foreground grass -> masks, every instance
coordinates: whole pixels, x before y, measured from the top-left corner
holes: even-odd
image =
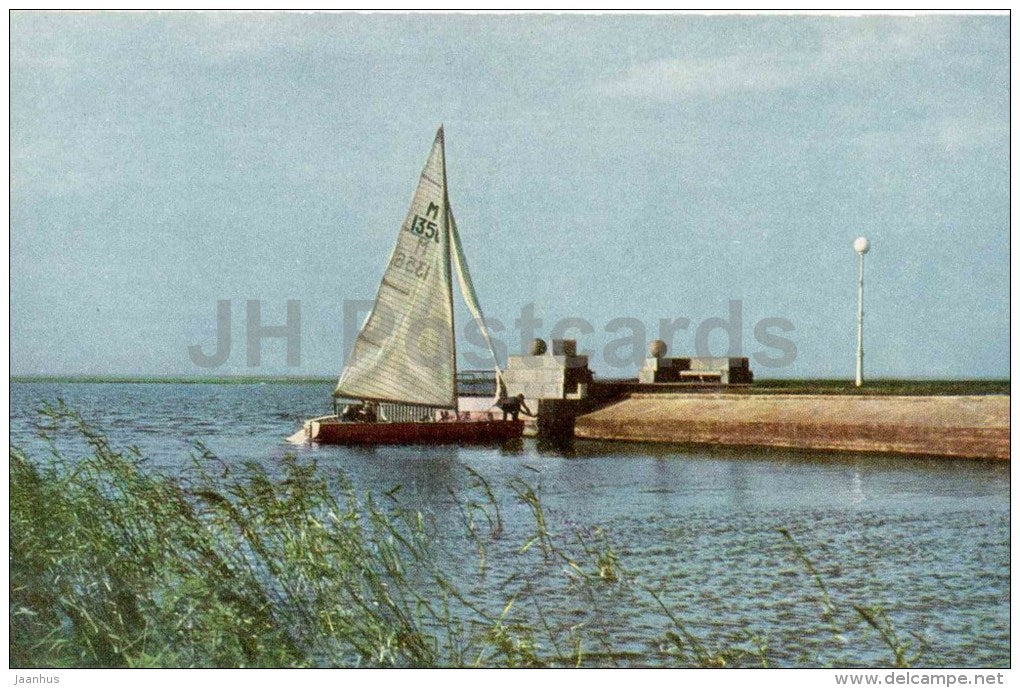
[[[358,496],[342,476],[289,457],[271,471],[253,463],[232,469],[199,447],[192,469],[181,478],[150,471],[137,449],[118,449],[64,406],[44,410],[39,432],[46,438],[73,431],[85,438],[88,450],[70,460],[54,448],[45,460],[12,447],[10,458],[10,663],[12,667],[368,666],[770,666],[769,639],[744,632],[710,639],[689,626],[660,590],[648,588],[628,572],[601,530],[551,524],[534,486],[518,478],[508,484],[518,504],[530,512],[533,532],[520,542],[507,542],[503,519],[505,509],[484,477],[470,470],[470,490],[450,495],[461,524],[460,533],[437,529],[428,515],[403,506],[397,488],[378,498]],[[882,654],[884,665],[906,666],[921,648],[920,639],[898,632],[882,609],[835,598],[802,546],[785,531],[779,531],[807,584],[816,591],[817,611],[837,642],[862,630]],[[637,652],[632,641],[623,648],[603,621],[602,602],[611,597],[644,601],[660,611]],[[569,598],[570,620],[546,610]],[[484,572],[496,569],[513,572],[495,586]],[[498,597],[478,595],[479,584]],[[861,663],[851,655],[838,663]]]

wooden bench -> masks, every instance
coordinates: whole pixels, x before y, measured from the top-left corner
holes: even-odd
[[[679,373],[681,381],[714,382],[721,383],[722,375],[721,371],[700,371],[686,370]]]

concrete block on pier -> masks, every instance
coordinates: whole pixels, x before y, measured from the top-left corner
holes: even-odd
[[[592,379],[586,356],[570,356],[546,354],[541,356],[509,356],[507,367],[503,374],[508,394],[512,396],[522,393],[529,399],[560,399],[575,398]]]
[[[565,438],[572,437],[575,416],[588,408],[587,399],[593,376],[588,366],[588,356],[576,355],[576,343],[572,340],[554,340],[551,352],[547,352],[543,342],[532,346],[533,355],[510,356],[505,370],[502,374],[509,396],[523,394],[528,406],[537,413],[537,418],[527,420],[525,434],[535,434],[548,438]]]
[[[651,383],[676,382],[680,381],[680,372],[689,368],[689,359],[671,358],[661,357],[659,358],[646,358],[643,368],[639,372],[639,382],[647,384]]]
[[[592,374],[588,366],[588,357],[576,355],[576,343],[572,340],[554,340],[553,345],[553,352],[539,355],[509,356],[507,367],[503,374],[509,396],[524,394],[525,398],[531,400],[551,399],[555,400],[570,399],[578,399],[586,394],[587,386],[592,380]]]
[[[639,372],[639,382],[647,384],[684,382],[699,383],[734,384],[750,384],[753,380],[753,374],[750,369],[748,359],[744,357],[683,357],[677,358],[651,357],[646,359],[643,367]]]

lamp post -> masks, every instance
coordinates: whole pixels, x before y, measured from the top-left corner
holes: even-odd
[[[855,386],[860,387],[863,383],[863,359],[864,355],[863,348],[863,266],[864,254],[868,252],[870,245],[868,239],[862,236],[857,238],[853,243],[853,247],[859,258],[858,283],[857,341],[856,371]]]

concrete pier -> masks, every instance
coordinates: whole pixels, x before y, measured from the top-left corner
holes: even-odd
[[[965,396],[858,396],[854,395],[742,394],[704,393],[677,393],[629,394],[618,401],[576,418],[574,432],[578,438],[695,444],[897,453],[1009,460],[1009,395]]]
[[[638,379],[596,380],[588,368],[587,357],[577,355],[572,340],[554,341],[551,353],[540,339],[533,342],[531,355],[510,357],[504,377],[509,395],[523,394],[529,407],[538,414],[526,426],[525,434],[561,441],[576,437],[589,439],[893,453],[998,459],[1009,459],[1009,395],[999,394],[975,395],[925,395],[793,393],[780,389],[752,388],[753,375],[745,358],[667,358],[665,344],[655,341]]]

